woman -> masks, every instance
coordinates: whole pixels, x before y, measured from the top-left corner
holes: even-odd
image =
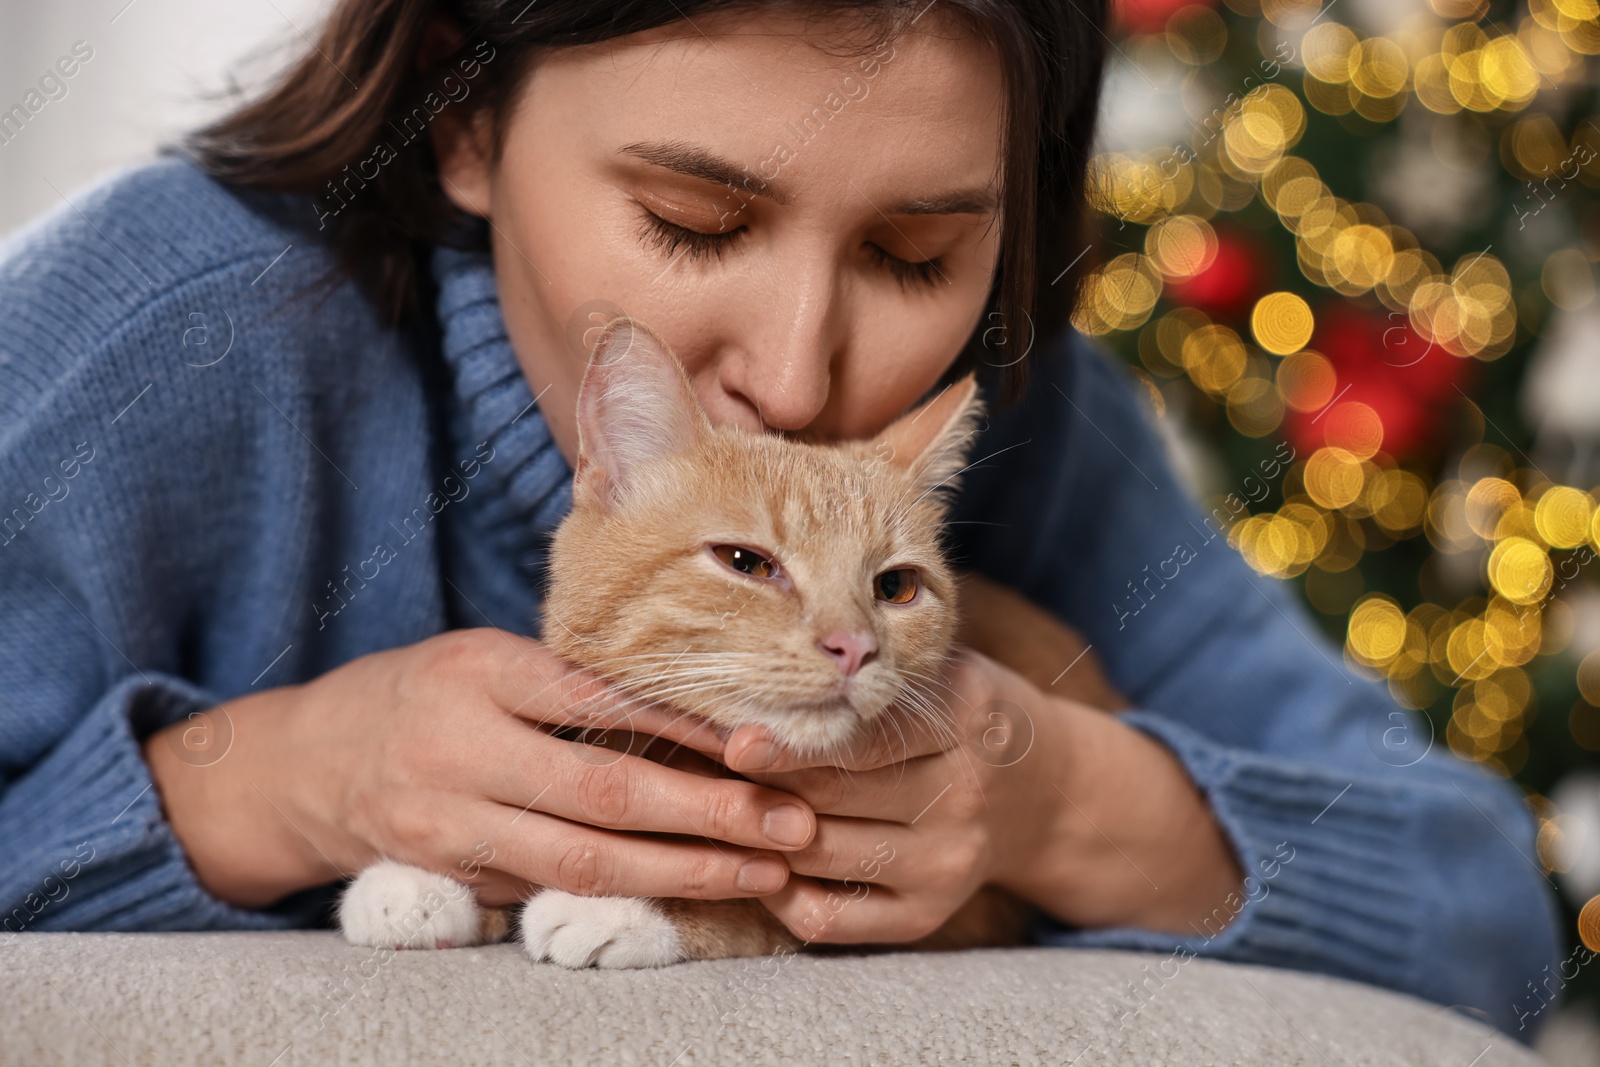
[[[1140,948],[1321,970],[1466,1007],[1515,1032],[1513,1001],[1557,954],[1553,903],[1532,860],[1532,821],[1512,790],[1440,751],[1397,760],[1383,733],[1416,727],[1380,687],[1349,674],[1282,588],[1254,577],[1177,486],[1125,377],[1064,330],[1084,169],[1097,101],[1103,14],[1093,5],[962,0],[932,4],[341,0],[317,44],[273,90],[190,140],[187,154],[121,176],[17,239],[0,269],[8,329],[4,482],[4,605],[0,901],[17,929],[268,929],[323,922],[332,885],[384,855],[459,877],[490,904],[516,901],[535,883],[587,894],[705,898],[756,896],[796,933],[881,840],[895,853],[823,941],[911,941],[942,923],[982,884],[998,885],[1033,905],[1042,943]],[[619,699],[524,636],[538,615],[543,540],[567,508],[586,331],[622,311],[651,323],[673,344],[713,420],[816,440],[869,436],[941,382],[980,365],[989,388],[1018,395],[983,432],[951,532],[963,563],[1029,598],[999,602],[971,640],[990,649],[1018,611],[1061,669],[1023,677],[978,654],[959,657],[948,676],[950,713],[974,736],[1000,720],[1011,738],[999,755],[911,734],[902,748],[864,746],[845,769],[800,767],[751,728],[720,739]],[[744,779],[592,750],[551,732],[577,720],[685,740]],[[1113,717],[1090,707],[1099,667],[1136,709]]]

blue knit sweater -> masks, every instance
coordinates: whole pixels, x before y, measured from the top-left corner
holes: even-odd
[[[308,200],[237,194],[173,159],[116,175],[0,248],[0,913],[6,931],[266,929],[323,925],[334,886],[301,892],[261,911],[234,907],[201,889],[162,813],[138,741],[191,712],[260,689],[307,681],[355,657],[475,624],[536,634],[545,538],[570,506],[570,478],[507,342],[487,256],[436,249],[437,322],[394,331],[348,282],[310,288],[333,268]],[[1526,1040],[1540,1014],[1526,992],[1559,958],[1555,902],[1534,857],[1534,823],[1513,787],[1453,757],[1379,685],[1352,674],[1287,589],[1250,571],[1180,487],[1127,376],[1076,338],[1036,351],[1031,391],[986,428],[951,527],[960,561],[1020,589],[1084,632],[1116,685],[1138,704],[1122,718],[1170,747],[1204,793],[1251,877],[1234,917],[1181,938],[1134,929],[1076,930],[1040,919],[1042,943],[1140,948],[1172,954],[1105,1006],[1129,1022],[1193,954],[1324,972],[1474,1009]]]

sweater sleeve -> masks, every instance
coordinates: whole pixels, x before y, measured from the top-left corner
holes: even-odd
[[[1205,516],[1177,482],[1152,419],[1127,375],[1076,337],[1040,357],[1026,398],[995,416],[978,445],[981,462],[959,498],[960,548],[973,566],[1014,586],[1082,631],[1115,683],[1136,705],[1119,718],[1170,748],[1207,801],[1247,875],[1243,888],[1186,937],[1133,928],[1076,929],[1041,915],[1034,932],[1041,943],[1172,951],[1176,967],[1193,954],[1312,971],[1396,989],[1468,1011],[1529,1042],[1535,1028],[1525,990],[1558,960],[1560,935],[1553,894],[1535,854],[1536,824],[1513,785],[1453,756],[1421,716],[1398,707],[1384,686],[1351,670],[1285,584],[1253,572],[1227,543],[1221,517]],[[1148,995],[1132,990],[1122,1010],[1137,1014]],[[1262,477],[1280,476],[1290,461],[1281,451]],[[1252,478],[1237,493],[1254,495],[1262,479]]]
[[[100,404],[94,386],[68,380],[0,436],[0,499],[21,504],[0,518],[0,929],[0,941],[25,931],[262,929],[320,926],[327,888],[291,895],[267,909],[245,911],[214,897],[200,885],[162,808],[140,745],[153,732],[238,694],[213,691],[199,678],[211,643],[230,649],[251,643],[236,627],[205,624],[206,603],[190,592],[209,572],[204,552],[184,529],[209,517],[218,530],[217,511],[181,498],[195,483],[179,484],[161,461],[185,447],[156,433],[140,436],[131,414],[112,424],[118,406]],[[86,354],[84,376],[110,377],[110,357]],[[165,410],[153,404],[142,413],[152,422]],[[211,771],[230,774],[234,765],[224,758]],[[117,384],[123,398],[139,390]]]
[[[129,931],[278,929],[314,926],[327,905],[322,889],[295,894],[266,910],[240,909],[214,897],[199,884],[163,813],[139,744],[155,729],[219,702],[181,678],[147,671],[129,674],[111,686],[45,756],[5,783],[0,799],[0,833],[7,845],[0,853],[0,944],[21,932],[61,930]]]
[[[287,419],[256,394],[289,397],[287,328],[266,313],[270,275],[249,306],[242,294],[284,244],[200,174],[169,163],[112,179],[0,247],[0,303],[9,315],[0,342],[0,942],[32,931],[261,929],[319,925],[330,886],[293,894],[269,908],[247,911],[214,897],[200,885],[162,809],[140,746],[152,732],[246,691],[257,673],[278,684],[288,673],[263,671],[291,638],[281,636],[289,613],[263,594],[285,597],[288,583],[253,585],[239,558],[272,575],[266,544],[293,558],[298,543],[282,531],[312,524],[303,507],[315,490],[286,458],[273,470],[255,461],[269,447],[259,427]],[[289,521],[249,506],[259,496]],[[224,321],[240,323],[236,342],[222,333]],[[177,225],[198,209],[206,226]],[[190,344],[208,337],[216,344],[202,355]],[[233,773],[225,758],[213,771]]]

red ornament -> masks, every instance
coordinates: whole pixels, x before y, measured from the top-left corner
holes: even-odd
[[[1168,298],[1176,305],[1194,307],[1214,317],[1236,317],[1245,314],[1252,306],[1260,290],[1259,274],[1256,264],[1264,259],[1260,250],[1237,233],[1218,231],[1216,254],[1209,267],[1186,279],[1169,283],[1167,289]]]
[[[1184,7],[1194,5],[1197,0],[1114,0],[1113,7],[1114,26],[1125,33],[1148,33],[1161,32],[1171,14]]]
[[[1404,313],[1374,313],[1357,310],[1345,303],[1324,306],[1317,314],[1318,327],[1310,347],[1326,355],[1338,376],[1330,404],[1315,412],[1287,412],[1283,432],[1298,454],[1307,454],[1328,444],[1342,444],[1344,435],[1367,414],[1351,405],[1365,405],[1382,423],[1382,450],[1398,459],[1420,452],[1436,435],[1439,421],[1449,404],[1458,396],[1456,386],[1470,374],[1469,362],[1414,333]]]

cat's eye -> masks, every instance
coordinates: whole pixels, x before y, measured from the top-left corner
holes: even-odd
[[[711,546],[711,551],[723,564],[740,573],[763,579],[775,577],[778,572],[777,566],[771,559],[743,546],[721,544]]]
[[[874,581],[874,592],[877,599],[894,604],[902,604],[910,602],[916,595],[918,588],[918,578],[916,570],[909,568],[903,568],[883,572]]]

